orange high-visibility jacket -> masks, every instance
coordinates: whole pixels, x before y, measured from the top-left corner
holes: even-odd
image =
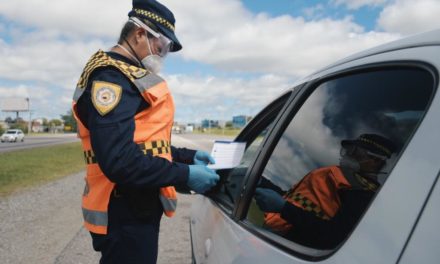
[[[82,208],[85,226],[89,231],[99,234],[107,234],[108,216],[108,207],[110,196],[115,184],[108,179],[101,170],[94,156],[93,150],[91,146],[89,131],[84,125],[78,117],[77,106],[77,102],[86,88],[90,76],[92,72],[99,68],[106,67],[112,67],[117,69],[123,73],[138,89],[143,98],[148,102],[149,107],[134,116],[135,121],[134,142],[138,144],[146,155],[148,153],[153,155],[172,160],[170,139],[172,126],[174,121],[174,102],[166,83],[162,78],[143,69],[133,66],[121,61],[113,59],[104,52],[100,50],[92,56],[86,65],[77,85],[73,100],[73,112],[78,125],[78,136],[81,140],[87,165],[86,184],[82,200]],[[160,199],[163,206],[165,215],[172,217],[177,205],[176,190],[171,186],[160,188]]]
[[[308,174],[298,183],[291,188],[284,196],[285,199],[292,204],[304,210],[312,212],[322,219],[330,219],[336,214],[339,209],[341,204],[337,190],[350,188],[351,184],[347,180],[338,166],[330,166],[314,170]],[[282,218],[280,213],[265,213],[265,220],[264,225],[273,231],[282,234],[284,234],[292,228],[292,225]]]

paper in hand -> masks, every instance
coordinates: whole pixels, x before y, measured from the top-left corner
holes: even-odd
[[[246,144],[245,142],[221,141],[215,141],[212,150],[211,155],[214,159],[216,163],[214,164],[209,164],[208,167],[215,170],[218,169],[224,169],[233,168],[238,166],[243,156],[245,150]]]

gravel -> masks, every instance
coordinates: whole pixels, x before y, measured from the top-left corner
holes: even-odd
[[[2,264],[36,263],[43,264],[49,263],[64,264],[85,264],[98,263],[100,254],[93,250],[89,233],[82,227],[81,202],[81,196],[84,186],[84,179],[85,172],[81,172],[38,187],[20,191],[6,197],[0,197],[0,259]],[[180,194],[176,213],[173,218],[162,217],[159,244],[159,252],[158,263],[173,263],[180,264],[191,263],[191,246],[189,230],[189,213],[193,196]],[[183,145],[197,149],[209,150],[212,144],[212,139],[195,135],[173,136],[173,143],[178,146]]]
[[[6,197],[0,198],[0,258],[2,264],[33,263],[57,263],[86,264],[99,262],[99,254],[93,250],[89,233],[82,226],[82,219],[80,206],[84,171],[33,189],[22,191]],[[193,197],[189,195],[179,195],[178,210],[173,218],[163,217],[161,225],[158,263],[191,263],[191,248],[189,232],[189,210]]]
[[[79,173],[47,184],[36,188],[19,192],[4,198],[0,198],[0,258],[3,263],[53,263],[56,257],[69,242],[72,238],[72,234],[76,234],[81,227],[80,202],[83,185],[83,173]]]

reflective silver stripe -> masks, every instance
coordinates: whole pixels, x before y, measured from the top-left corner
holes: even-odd
[[[108,222],[108,216],[107,212],[105,212],[90,210],[83,208],[82,207],[83,216],[85,221],[91,224],[98,226],[107,226]]]
[[[80,89],[82,88],[77,87],[74,93],[73,97],[73,101],[77,102],[79,98],[80,98],[83,93],[85,89]]]
[[[177,199],[174,199],[168,198],[162,195],[159,196],[159,197],[162,204],[164,210],[167,211],[175,211],[177,206]]]
[[[136,86],[140,92],[141,93],[142,93],[146,90],[164,81],[161,77],[153,73],[150,73],[139,79],[136,79],[133,81]]]

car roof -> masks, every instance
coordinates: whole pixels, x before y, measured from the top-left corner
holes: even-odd
[[[356,53],[345,58],[337,61],[313,73],[309,76],[304,79],[308,79],[312,76],[336,66],[355,60],[374,55],[391,51],[409,48],[412,48],[424,46],[431,46],[440,45],[440,29],[430,31],[415,35],[411,36],[401,39],[377,46],[367,50]]]

